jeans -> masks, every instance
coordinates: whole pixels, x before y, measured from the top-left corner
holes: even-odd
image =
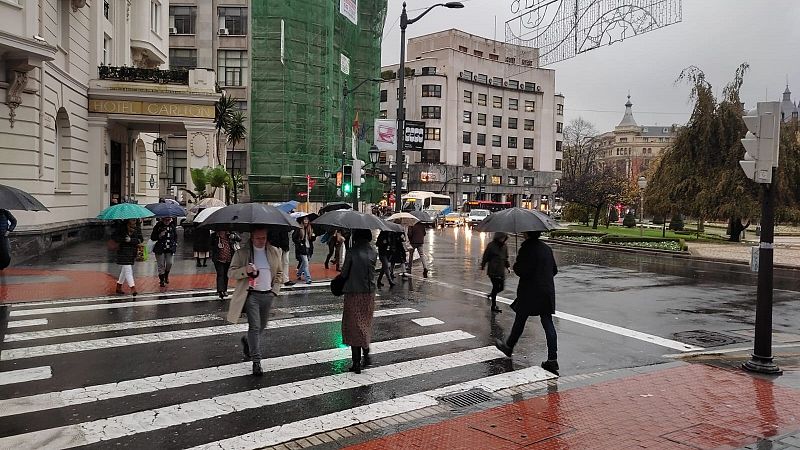
[[[420,259],[422,262],[424,270],[428,270],[428,264],[426,256],[422,248],[422,245],[413,245],[409,253],[408,263],[407,263],[409,271],[412,269],[413,257],[415,251],[419,253]]]
[[[504,290],[504,277],[499,277],[489,276],[492,283],[492,290],[489,295],[492,301],[493,307],[496,303],[496,298],[497,294],[498,294]]]
[[[220,262],[215,260],[214,264],[216,272],[216,292],[227,293],[228,287],[228,271],[230,267],[230,262]]]
[[[390,283],[392,283],[393,271],[393,266],[389,261],[389,255],[382,255],[378,257],[380,258],[381,266],[379,271],[378,282],[380,283],[384,275],[385,275]]]
[[[300,266],[298,272],[304,275],[306,282],[311,283],[311,279],[309,257],[308,255],[299,255],[300,261]]]
[[[548,354],[548,360],[557,360],[557,335],[551,314],[540,314],[540,320],[545,332]],[[524,329],[527,320],[529,315],[516,313],[515,320],[508,338],[506,345],[513,349],[520,337]]]
[[[122,284],[126,281],[130,287],[134,287],[135,285],[133,274],[133,265],[121,265],[120,275],[118,280],[118,284]]]
[[[249,292],[245,302],[245,311],[248,322],[247,340],[249,348],[251,360],[258,363],[261,359],[260,338],[267,326],[268,318],[274,294],[270,293],[254,292]]]
[[[156,254],[157,266],[159,275],[163,275],[171,270],[173,264],[174,258],[174,253],[162,253]]]

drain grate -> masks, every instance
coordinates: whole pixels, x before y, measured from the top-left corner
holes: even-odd
[[[495,399],[489,392],[481,389],[473,389],[463,392],[449,395],[438,398],[439,401],[445,402],[457,408],[461,408],[482,403],[488,401]]]
[[[717,332],[705,330],[691,330],[680,332],[674,334],[675,339],[681,342],[707,348],[710,347],[718,347],[747,341],[747,339],[741,337],[729,335]]]

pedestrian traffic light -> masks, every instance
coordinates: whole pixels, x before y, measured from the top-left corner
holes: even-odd
[[[344,165],[342,172],[343,173],[342,190],[344,195],[348,195],[352,192],[353,188],[353,167],[350,165]]]
[[[748,130],[747,134],[741,141],[745,149],[744,161],[740,159],[739,163],[747,177],[758,183],[767,184],[772,183],[772,168],[778,166],[780,123],[779,115],[780,111],[780,102],[759,102],[756,109],[749,112],[743,118]]]
[[[353,168],[353,186],[361,186],[365,181],[365,177],[366,173],[364,168],[365,162],[362,160],[355,159],[352,166]]]

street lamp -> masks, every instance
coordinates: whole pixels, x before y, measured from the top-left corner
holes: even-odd
[[[643,194],[645,189],[647,185],[647,181],[644,176],[640,176],[637,183],[640,189],[640,236],[643,236]]]
[[[373,167],[374,168],[377,163],[378,163],[380,155],[380,151],[376,145],[372,145],[368,153],[369,158],[370,162]]]
[[[405,114],[404,105],[405,89],[404,85],[405,69],[405,59],[406,29],[409,24],[412,24],[419,20],[429,12],[436,7],[441,6],[448,8],[462,8],[465,6],[460,2],[449,2],[432,5],[419,15],[412,19],[407,18],[406,3],[404,2],[400,20],[401,36],[400,62],[398,74],[399,84],[399,97],[397,113],[397,165],[396,176],[396,193],[395,212],[401,212],[401,206],[402,178],[403,180],[402,167],[404,160],[404,146]]]
[[[166,141],[161,137],[160,132],[160,124],[159,126],[159,134],[158,138],[153,141],[152,146],[153,152],[156,156],[160,157],[164,155],[166,147]]]

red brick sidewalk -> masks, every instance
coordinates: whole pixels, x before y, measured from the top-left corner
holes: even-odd
[[[0,303],[8,303],[115,295],[117,277],[104,272],[68,270],[9,268],[0,273]],[[157,276],[134,276],[138,293],[152,293],[189,290],[206,290],[215,288],[216,276],[213,271],[199,274],[171,274],[169,287],[161,288]],[[311,263],[312,280],[321,281],[333,278],[337,272],[325,269],[322,263]],[[295,281],[293,266],[290,264],[291,281]],[[126,285],[125,292],[131,292]]]
[[[410,430],[348,448],[361,450],[376,449],[506,449],[731,449],[753,444],[760,438],[770,437],[800,429],[800,391],[776,385],[770,381],[731,371],[698,364],[684,366],[568,390],[510,404],[431,425]]]

